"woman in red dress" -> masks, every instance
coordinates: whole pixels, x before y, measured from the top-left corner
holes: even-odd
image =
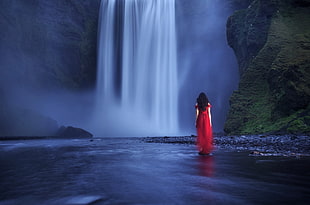
[[[212,130],[211,113],[210,111],[211,105],[205,93],[202,92],[197,99],[197,102],[195,107],[196,109],[196,117],[197,139],[197,147],[200,155],[208,155],[212,152],[213,148],[213,135]]]

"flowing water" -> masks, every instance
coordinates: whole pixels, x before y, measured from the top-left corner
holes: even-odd
[[[310,158],[268,157],[250,157],[247,152],[236,152],[224,150],[216,150],[212,156],[199,156],[194,145],[147,143],[139,138],[97,138],[90,140],[48,140],[0,141],[0,205],[29,204],[33,205],[40,204],[54,205],[59,204],[174,204],[289,204],[309,204],[310,184]]]
[[[97,124],[97,133],[108,135],[134,135],[147,133],[151,135],[170,134],[175,134],[178,130],[177,103],[178,99],[176,45],[175,6],[174,0],[132,0],[128,1],[104,0],[101,3],[99,22],[98,55],[97,100],[97,104],[95,116],[95,120]]]

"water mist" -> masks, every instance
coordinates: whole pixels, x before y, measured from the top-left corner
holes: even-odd
[[[132,0],[128,1],[106,0],[102,0],[101,4],[99,20],[97,80],[97,99],[95,113],[95,134],[102,136],[132,136],[155,135],[171,135],[178,133],[178,93],[177,70],[177,57],[175,11],[175,4],[174,0]]]

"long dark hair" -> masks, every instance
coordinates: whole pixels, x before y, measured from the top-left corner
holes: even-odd
[[[209,101],[208,98],[204,92],[202,92],[198,95],[200,96],[197,98],[198,109],[202,111],[205,111],[207,106],[208,106]]]

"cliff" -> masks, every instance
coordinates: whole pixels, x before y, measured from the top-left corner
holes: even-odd
[[[238,90],[233,93],[230,100],[230,110],[226,121],[224,131],[229,134],[281,133],[294,133],[298,134],[303,133],[310,134],[310,109],[309,105],[310,97],[310,75],[309,71],[310,51],[310,11],[310,0],[290,0],[286,1],[274,0],[253,0],[249,7],[246,9],[236,11],[227,21],[227,39],[228,43],[233,49],[238,60],[239,65],[240,79]]]
[[[96,49],[98,18],[100,5],[100,0],[93,0],[89,1],[79,0],[28,0],[30,1],[18,0],[14,1],[8,0],[0,0],[0,7],[0,82],[0,135],[51,135],[58,127],[57,122],[34,109],[29,109],[29,104],[30,98],[36,97],[31,100],[36,102],[36,106],[41,106],[39,99],[41,98],[52,90],[56,92],[60,90],[78,90],[87,89],[94,86],[96,75]],[[16,98],[17,95],[22,97]]]
[[[28,85],[32,83],[43,87],[52,86],[74,88],[78,88],[90,86],[95,81],[96,63],[96,48],[97,22],[99,10],[100,0],[91,1],[75,0],[62,1],[62,0],[49,1],[35,0],[28,1],[18,0],[16,1],[4,0],[0,2],[0,27],[1,31],[0,36],[0,55],[1,69],[0,73],[2,78],[6,77],[10,81],[15,80]]]

